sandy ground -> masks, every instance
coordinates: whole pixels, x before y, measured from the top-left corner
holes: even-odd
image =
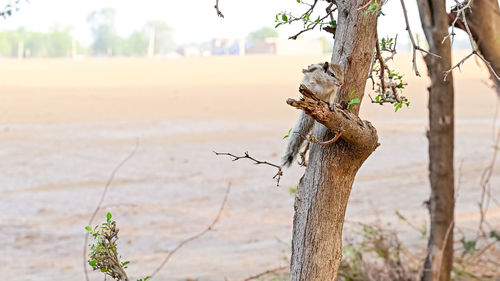
[[[216,214],[228,182],[233,182],[227,205],[215,231],[181,249],[160,273],[157,280],[236,280],[288,263],[294,199],[288,190],[298,182],[303,170],[297,167],[286,171],[278,189],[272,179],[274,169],[216,157],[211,151],[249,152],[259,158],[276,162],[285,144],[282,137],[294,123],[298,112],[284,103],[287,97],[296,97],[301,68],[310,63],[325,60],[329,57],[290,57],[251,56],[166,60],[118,59],[0,61],[0,158],[0,276],[5,280],[83,280],[82,255],[84,228],[112,170],[133,148],[137,137],[140,142],[137,153],[118,173],[105,200],[105,209],[112,212],[120,227],[122,256],[132,261],[128,272],[134,279],[148,275],[179,241],[204,229]],[[409,246],[424,247],[426,241],[394,216],[397,209],[418,225],[427,220],[427,212],[422,203],[429,196],[426,129],[428,79],[424,75],[425,66],[420,63],[424,78],[412,76],[410,57],[404,55],[395,63],[408,78],[407,95],[413,104],[397,113],[389,106],[383,107],[364,102],[360,115],[378,127],[381,145],[360,170],[355,182],[347,215],[348,224],[358,221],[373,223],[379,221],[392,223]],[[466,230],[474,227],[478,218],[479,178],[492,157],[492,120],[497,102],[493,90],[489,89],[486,72],[469,60],[461,73],[456,73],[456,168],[460,176],[456,218],[459,227]],[[494,225],[500,225],[500,207],[492,203],[488,216]],[[500,192],[500,170],[497,166],[492,179],[493,194]],[[91,273],[92,280],[102,280],[99,274]],[[99,214],[100,221],[106,216],[104,211]]]

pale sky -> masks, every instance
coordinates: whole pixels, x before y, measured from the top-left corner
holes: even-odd
[[[158,19],[166,22],[173,28],[175,41],[180,44],[206,41],[212,38],[243,38],[250,32],[264,26],[274,26],[275,14],[282,11],[304,11],[306,7],[298,4],[295,0],[220,0],[220,7],[225,16],[223,19],[216,16],[213,0],[143,0],[139,1],[123,0],[32,0],[28,3],[23,3],[19,12],[6,20],[1,20],[2,24],[0,30],[14,29],[24,26],[27,30],[38,31],[46,31],[52,26],[59,24],[74,27],[73,35],[82,43],[89,44],[92,37],[85,18],[91,11],[102,8],[111,7],[117,10],[116,25],[119,33],[124,36],[140,28],[149,20]],[[380,16],[379,27],[380,36],[387,35],[393,36],[398,32],[400,42],[404,43],[408,41],[401,7],[399,0],[389,0],[383,9],[385,16]],[[413,31],[421,33],[416,1],[406,1],[411,24]],[[279,36],[284,38],[300,30],[300,25],[278,27]],[[309,32],[305,37],[315,38],[322,35],[329,35],[324,32]]]

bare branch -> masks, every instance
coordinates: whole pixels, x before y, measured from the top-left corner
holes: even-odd
[[[168,254],[159,266],[154,271],[150,276],[151,279],[159,272],[176,252],[188,243],[200,238],[207,233],[213,230],[215,226],[218,222],[223,211],[225,207],[232,184],[229,182],[223,199],[218,212],[216,216],[212,222],[207,228],[200,232],[186,239],[181,242],[171,251]]]
[[[216,3],[214,7],[217,13],[217,17],[218,16],[222,18],[224,18],[224,16],[220,10],[219,7],[219,0],[216,0]]]
[[[277,268],[269,270],[263,272],[249,277],[243,280],[246,281],[247,281],[259,279],[259,278],[269,274],[276,273],[280,271],[282,271],[290,267],[288,266],[282,266]]]
[[[315,137],[311,134],[309,134],[306,136],[305,136],[301,134],[300,136],[309,143],[313,143],[318,144],[322,146],[325,146],[334,143],[339,139],[342,134],[341,132],[337,132],[333,138],[327,141],[320,141]]]
[[[330,140],[326,141],[320,141],[315,137],[311,134],[309,134],[306,136],[299,133],[302,138],[306,141],[306,145],[303,151],[299,153],[300,158],[301,156],[301,160],[299,163],[300,167],[301,166],[307,167],[306,155],[309,149],[310,145],[310,143],[314,143],[319,145],[324,146],[334,143],[340,138],[341,134],[341,132],[337,132],[334,137]]]
[[[431,55],[441,58],[439,55],[432,53],[421,48],[415,40],[412,33],[409,22],[406,7],[404,3],[404,0],[400,0],[403,11],[404,16],[406,25],[406,29],[409,35],[412,46],[412,55],[413,71],[414,69],[416,75],[420,77],[420,74],[417,67],[416,56],[416,52],[417,50],[425,53]]]
[[[324,25],[323,20],[330,16],[336,9],[336,8],[332,10],[331,10],[324,16],[317,21],[312,25],[302,30],[296,34],[292,36],[291,36],[287,39],[295,40],[297,39],[299,35],[310,30],[313,30],[319,23],[321,26]],[[330,5],[331,7],[331,4]]]
[[[304,98],[298,101],[293,99],[288,99],[286,103],[296,108],[304,110],[304,112],[314,118],[315,120],[324,125],[332,131],[341,133],[341,138],[357,146],[362,147],[371,152],[378,146],[378,138],[376,130],[371,124],[370,122],[361,120],[358,116],[344,109],[339,105],[335,105],[331,109],[329,104],[321,100],[311,91],[305,85],[301,84],[299,90],[302,94]]]
[[[444,73],[444,78],[443,80],[445,81],[447,77],[447,75],[453,71],[453,69],[458,68],[460,69],[461,66],[467,59],[475,54],[475,51],[473,51],[470,53],[461,60],[456,64],[446,71]]]
[[[280,25],[285,23],[290,24],[294,22],[301,21],[303,22],[303,29],[294,35],[289,37],[289,39],[294,40],[298,38],[302,33],[315,29],[318,25],[324,30],[333,34],[335,33],[335,26],[330,24],[330,23],[334,22],[333,13],[337,8],[332,8],[336,3],[336,1],[330,0],[325,1],[329,3],[325,10],[326,14],[322,16],[318,16],[317,20],[311,20],[310,18],[318,4],[319,0],[314,0],[312,4],[302,1],[299,3],[310,7],[306,11],[299,16],[295,16],[290,13],[279,13],[287,18],[282,21],[276,20],[277,24],[276,27]],[[329,22],[324,21],[329,17],[330,18]]]
[[[236,161],[242,159],[249,159],[255,162],[254,164],[257,165],[268,165],[274,167],[278,169],[278,171],[273,177],[274,180],[275,178],[277,182],[277,186],[279,186],[279,182],[281,177],[283,174],[281,166],[267,162],[268,161],[261,161],[254,158],[249,155],[248,152],[244,152],[244,156],[237,156],[230,153],[222,153],[214,151],[213,152],[218,156],[228,156],[232,158],[232,161]]]
[[[95,218],[98,212],[101,208],[102,204],[112,182],[116,174],[126,162],[130,160],[134,156],[138,149],[139,145],[139,140],[137,137],[135,145],[133,149],[114,169],[110,175],[107,181],[103,191],[100,199],[94,211],[89,220],[88,226],[92,225],[93,221]],[[89,281],[87,266],[87,247],[89,236],[88,230],[85,235],[84,241],[83,254],[83,264],[86,281]]]
[[[484,58],[484,57],[480,52],[475,42],[467,20],[465,12],[467,9],[471,9],[471,4],[472,0],[461,2],[455,1],[457,5],[453,8],[451,12],[456,14],[451,24],[452,29],[451,36],[455,36],[454,29],[459,23],[460,25],[458,26],[467,32],[472,50],[472,52],[466,56],[458,63],[451,68],[445,72],[444,79],[445,81],[447,76],[453,69],[458,68],[469,58],[473,55],[475,55],[481,59],[485,63],[491,74],[495,78],[500,82],[500,77],[498,73],[496,73],[492,66],[490,62]],[[450,34],[443,39],[443,42],[450,36]]]

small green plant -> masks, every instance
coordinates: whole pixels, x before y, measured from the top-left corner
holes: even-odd
[[[467,240],[464,238],[463,237],[460,241],[462,244],[464,253],[471,253],[476,251],[477,249],[477,241],[475,240]]]
[[[362,101],[358,98],[354,98],[350,100],[347,105],[347,109],[351,109],[349,108],[355,104],[358,104]]]
[[[410,102],[406,97],[402,95],[404,89],[407,84],[403,79],[403,75],[393,70],[388,63],[393,59],[397,52],[396,50],[397,36],[393,38],[389,37],[382,38],[378,44],[374,56],[371,77],[373,86],[373,90],[375,90],[375,82],[373,76],[378,78],[376,93],[378,94],[371,102],[381,104],[388,103],[393,104],[395,112],[396,112],[404,106],[402,105],[410,106]]]
[[[293,128],[290,128],[288,132],[283,138],[284,139],[289,138]]]
[[[495,230],[491,230],[489,236],[491,238],[493,238],[497,240],[498,241],[500,241],[500,232],[499,232]]]
[[[112,278],[118,281],[124,280],[129,281],[129,279],[125,271],[131,261],[125,261],[121,262],[121,258],[118,253],[117,245],[119,229],[116,226],[116,222],[112,218],[112,214],[108,212],[106,216],[106,222],[96,226],[93,228],[89,226],[85,227],[85,228],[94,239],[94,243],[90,247],[89,258],[88,263],[94,270],[99,271]],[[150,277],[148,276],[143,279],[140,279],[136,281],[147,281]]]
[[[292,195],[296,194],[297,190],[297,185],[293,186],[289,188],[289,193]]]
[[[349,94],[350,99],[347,105],[347,109],[349,110],[353,105],[358,104],[361,102],[360,98],[353,98],[353,96],[356,92],[356,90],[352,90]]]

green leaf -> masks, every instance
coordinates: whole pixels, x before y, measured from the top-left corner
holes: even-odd
[[[395,109],[395,113],[396,112],[400,109],[402,108],[402,104],[400,103],[395,103],[394,105]]]
[[[106,217],[108,222],[111,220],[112,216],[113,215],[109,212],[108,212]]]
[[[282,14],[282,20],[285,22],[289,21],[288,20],[287,16],[284,14]]]
[[[90,266],[94,267],[95,266],[97,265],[97,261],[96,260],[92,260],[88,262]]]
[[[290,128],[288,132],[283,138],[284,139],[288,138],[290,135],[293,128]]]
[[[301,1],[302,0],[297,0],[297,3],[300,3]]]
[[[359,98],[354,98],[352,99],[348,102],[347,109],[350,109],[351,106],[355,104],[357,104],[361,102]]]
[[[477,244],[476,240],[471,240],[467,241],[464,239],[461,240],[464,251],[466,253],[470,253],[476,250],[476,246]]]
[[[338,24],[337,23],[336,20],[332,20],[329,24],[334,27]]]
[[[495,230],[492,230],[490,233],[490,237],[493,238],[494,238],[498,241],[500,241],[500,233]]]
[[[289,193],[293,195],[294,194],[296,194],[297,188],[295,185],[294,187],[290,187],[289,189]]]
[[[275,28],[279,27],[282,23],[277,23],[279,24],[276,24]]]
[[[84,228],[88,231],[92,231],[92,228],[89,226],[87,226]]]
[[[312,136],[311,135],[311,139],[314,143],[314,141],[317,141],[316,137]]]

